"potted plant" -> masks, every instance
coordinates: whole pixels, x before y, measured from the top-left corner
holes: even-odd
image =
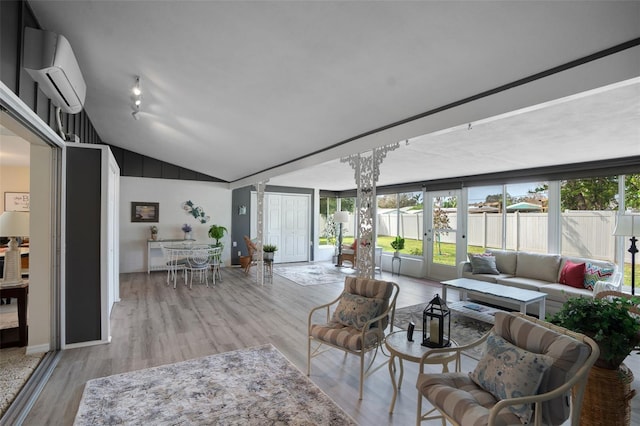
[[[394,257],[399,257],[399,251],[403,249],[404,249],[405,239],[399,236],[395,236],[397,237],[391,242],[391,247],[395,250],[394,255]]]
[[[549,318],[550,322],[591,337],[596,341],[600,349],[600,356],[595,365],[606,369],[617,370],[625,359],[640,341],[640,320],[629,313],[629,308],[639,305],[640,301],[639,297],[628,299],[616,298],[610,299],[606,298],[600,299],[584,297],[575,297],[566,301],[558,312]]]
[[[153,226],[150,226],[151,235],[151,239],[155,241],[156,240],[157,240],[158,229],[156,225],[151,225]]]
[[[214,246],[223,248],[223,243],[219,241],[224,237],[224,234],[228,232],[226,228],[223,226],[214,224],[210,226],[208,233],[209,237],[214,239],[216,241],[215,242]]]
[[[265,244],[263,247],[263,259],[266,260],[273,260],[274,258],[275,253],[278,249],[276,245],[269,244]]]

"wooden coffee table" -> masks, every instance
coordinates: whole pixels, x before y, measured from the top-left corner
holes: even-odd
[[[389,364],[389,371],[394,391],[389,411],[389,414],[393,412],[394,407],[398,391],[401,386],[404,372],[403,365],[403,360],[419,363],[423,355],[433,348],[421,346],[422,336],[422,330],[415,329],[413,336],[413,341],[407,341],[407,330],[396,331],[386,336],[385,345],[390,353]],[[444,353],[439,355],[435,355],[424,360],[426,364],[443,364],[443,372],[449,372],[448,366],[449,362],[456,360],[456,353]],[[395,364],[395,358],[399,358],[399,366],[400,372],[397,384],[395,374],[396,369]],[[459,346],[454,340],[450,339],[452,347]],[[455,372],[459,370],[459,366],[457,364]]]
[[[477,311],[465,307],[471,303],[467,301],[468,294],[476,294],[490,297],[493,303],[501,306],[501,303],[510,302],[519,304],[520,312],[526,314],[528,304],[539,303],[539,318],[544,320],[546,309],[545,302],[547,294],[545,293],[529,290],[472,279],[466,278],[459,278],[442,282],[443,299],[446,301],[447,289],[453,289],[458,290],[461,301],[448,304],[450,308],[468,316],[490,323],[494,323],[493,313],[498,309],[488,309],[489,312]]]

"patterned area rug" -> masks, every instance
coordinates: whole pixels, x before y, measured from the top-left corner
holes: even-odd
[[[271,344],[260,347],[224,353],[177,363],[91,380],[87,382],[74,424],[79,425],[135,424],[140,425],[216,424],[221,425],[355,425],[356,423],[276,349]]]
[[[492,328],[492,325],[484,322],[475,320],[462,315],[453,311],[451,313],[451,338],[456,341],[459,345],[465,345],[473,342],[481,337]],[[394,327],[398,327],[406,330],[410,321],[414,321],[416,329],[422,329],[422,325],[423,311],[428,303],[425,303],[396,309],[395,314]],[[465,352],[466,355],[477,360],[481,358],[484,348],[484,344],[469,350]]]
[[[0,349],[0,390],[0,417],[4,414],[17,395],[29,378],[33,373],[43,357],[44,353],[25,355],[25,347],[16,347],[14,348],[8,348]]]
[[[350,268],[340,267],[324,264],[314,264],[306,264],[291,266],[286,266],[274,265],[274,273],[275,273],[300,285],[305,286],[334,283],[343,283],[346,276],[356,275],[356,270]]]

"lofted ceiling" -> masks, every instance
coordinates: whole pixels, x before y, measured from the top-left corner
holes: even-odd
[[[364,134],[388,125],[640,37],[640,2],[436,1],[28,1],[42,28],[65,35],[74,49],[88,87],[85,109],[104,142],[228,181],[232,186],[258,175],[273,184],[336,190],[354,188],[353,172],[337,158],[396,141]],[[470,130],[468,122],[441,123],[438,133],[405,132],[399,149],[389,154],[382,167],[380,185],[637,155],[640,155],[640,83],[634,82],[563,99],[496,118],[479,110]],[[143,92],[140,120],[134,120],[131,88],[139,74]]]

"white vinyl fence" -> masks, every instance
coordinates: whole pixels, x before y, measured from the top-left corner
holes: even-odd
[[[561,214],[562,240],[562,255],[582,257],[613,261],[615,250],[615,238],[612,234],[615,226],[616,211],[568,211]],[[524,213],[516,212],[506,214],[506,249],[513,250],[547,253],[548,216],[546,213]],[[486,213],[469,214],[467,218],[467,240],[469,245],[491,248],[500,248],[502,244],[502,229],[503,217],[501,213]],[[423,240],[423,212],[400,213],[399,230],[396,212],[378,213],[377,234],[390,236],[401,235],[405,238]],[[447,213],[451,229],[457,229],[457,213]],[[345,226],[343,235],[353,236],[353,217],[350,217],[350,222]],[[456,237],[453,233],[441,235],[441,241],[453,243]],[[321,217],[321,230],[325,222]]]

